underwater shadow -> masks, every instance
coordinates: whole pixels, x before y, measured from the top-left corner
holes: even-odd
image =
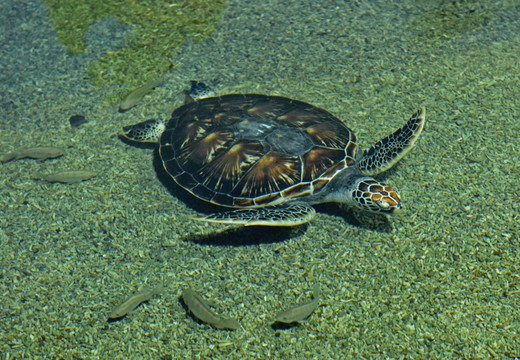
[[[228,228],[221,231],[216,230],[214,233],[200,234],[189,234],[181,240],[203,245],[224,246],[231,246],[236,247],[278,243],[304,235],[308,226],[307,224],[292,227],[247,226]]]
[[[358,209],[348,207],[333,203],[328,203],[326,204],[318,204],[314,206],[318,214],[325,214],[342,218],[346,226],[351,226],[381,233],[390,233],[393,229],[392,222],[387,215],[369,213]]]
[[[127,145],[137,148],[142,149],[152,149],[157,150],[158,146],[158,144],[146,142],[148,143],[142,142],[134,141],[125,137],[120,133],[116,134],[114,134],[110,137],[115,138],[117,138],[122,142]]]

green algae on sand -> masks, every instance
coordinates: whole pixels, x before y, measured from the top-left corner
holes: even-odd
[[[189,38],[194,41],[206,40],[214,31],[227,4],[227,0],[186,0],[173,3],[159,0],[146,1],[130,0],[123,1],[117,0],[71,0],[67,1],[55,0],[43,0],[49,9],[49,14],[57,33],[58,38],[65,46],[68,52],[74,54],[86,52],[86,35],[90,26],[97,21],[112,16],[122,23],[134,27],[135,35],[127,46],[109,51],[89,67],[87,71],[93,83],[98,85],[105,84],[124,83],[134,87],[153,78],[157,78],[170,68],[170,62],[175,50]]]

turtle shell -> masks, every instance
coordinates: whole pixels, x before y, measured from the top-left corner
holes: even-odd
[[[160,139],[159,152],[165,169],[175,182],[198,198],[222,206],[239,208],[258,207],[283,203],[301,197],[311,196],[319,191],[340,171],[354,163],[356,146],[354,133],[329,112],[306,103],[282,97],[251,94],[233,94],[208,98],[186,104],[175,110]]]

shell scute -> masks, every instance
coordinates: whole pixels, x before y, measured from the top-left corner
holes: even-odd
[[[230,194],[242,197],[258,197],[263,195],[280,191],[299,182],[301,178],[300,176],[301,162],[299,158],[275,152],[269,152],[249,168],[248,172],[244,175],[235,188]]]
[[[182,124],[182,126],[176,126],[174,132],[172,127],[168,126],[167,130],[165,132],[161,137],[168,137],[175,148],[183,149],[186,145],[194,142],[205,136],[212,125],[210,119],[200,120],[194,118],[192,121],[187,121]]]
[[[265,195],[255,198],[254,201],[255,206],[261,206],[265,204],[272,204],[276,202],[277,200],[281,198],[281,197],[280,193],[273,193]]]
[[[219,192],[230,193],[244,175],[251,165],[258,161],[263,156],[264,150],[263,145],[257,141],[243,141],[232,145],[212,161],[208,162],[197,171],[197,179],[202,182],[207,186],[214,189]]]
[[[211,198],[211,202],[217,204],[224,206],[230,207],[234,207],[235,202],[235,198],[227,194],[219,193],[215,193],[213,197]]]
[[[181,147],[176,155],[181,166],[191,173],[196,173],[205,165],[212,162],[218,153],[225,152],[234,139],[234,132],[224,129],[222,130],[207,132],[197,140],[189,142],[183,147]]]
[[[256,205],[253,199],[249,198],[234,198],[234,206],[237,207],[252,207],[256,206]]]
[[[311,184],[310,182],[304,182],[293,186],[286,189],[281,192],[281,196],[287,199],[288,199],[308,194],[311,194],[312,189]]]
[[[315,147],[303,155],[303,168],[302,181],[312,181],[320,176],[328,169],[345,158],[344,150],[340,149],[332,149],[321,147]]]
[[[319,144],[326,147],[339,148],[345,148],[350,140],[351,142],[350,135],[352,132],[339,124],[332,122],[325,122],[321,123],[318,123],[305,128],[304,130],[307,135],[314,141]]]
[[[200,183],[194,179],[192,175],[184,171],[176,174],[173,178],[177,184],[181,185],[182,187],[191,192],[197,187]],[[167,171],[169,171],[169,168],[166,168]],[[197,196],[199,196],[198,193]],[[204,199],[206,199],[205,196]]]
[[[275,117],[279,114],[284,112],[292,106],[291,104],[280,103],[276,103],[270,100],[261,101],[256,103],[253,107],[247,109],[247,114],[252,116],[261,117]]]
[[[318,178],[311,182],[312,188],[314,193],[318,192],[329,183],[329,179],[325,178]]]
[[[344,169],[348,166],[345,160],[344,160],[337,163],[332,166],[325,172],[320,176],[320,178],[329,179],[333,178],[336,174]]]
[[[299,127],[303,128],[317,124],[323,122],[324,118],[324,112],[327,117],[328,113],[325,112],[306,104],[308,106],[302,107],[294,108],[286,113],[278,117],[278,121],[289,126]]]

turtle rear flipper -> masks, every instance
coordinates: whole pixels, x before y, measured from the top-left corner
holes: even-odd
[[[386,137],[380,140],[368,150],[367,150],[359,161],[358,165],[362,173],[366,175],[373,176],[381,173],[389,169],[393,166],[412,149],[424,127],[425,119],[425,108],[423,107],[414,113],[405,125]]]
[[[158,143],[159,139],[161,135],[165,129],[165,123],[163,119],[150,119],[136,124],[123,127],[123,133],[119,135],[133,142],[146,143]]]
[[[316,212],[312,206],[304,202],[295,202],[276,206],[257,208],[241,209],[219,213],[212,214],[202,217],[193,218],[202,221],[250,226],[294,226],[306,223],[314,218]]]

